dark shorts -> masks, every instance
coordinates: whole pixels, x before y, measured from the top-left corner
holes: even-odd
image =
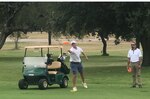
[[[83,68],[82,63],[76,62],[70,62],[70,64],[71,70],[73,74],[77,74],[77,72],[82,73],[83,72]]]

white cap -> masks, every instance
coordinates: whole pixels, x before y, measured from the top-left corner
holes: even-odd
[[[131,45],[136,45],[136,43],[134,42],[132,42]]]
[[[78,42],[74,41],[71,41],[71,44],[74,44],[72,43],[76,44]]]

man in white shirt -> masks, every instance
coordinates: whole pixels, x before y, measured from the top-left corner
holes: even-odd
[[[76,82],[77,76],[77,72],[79,72],[82,80],[82,85],[83,83],[84,88],[88,88],[86,83],[85,83],[83,71],[83,68],[80,56],[81,54],[82,53],[88,61],[88,58],[84,53],[82,49],[76,45],[76,41],[72,41],[71,44],[72,46],[70,50],[67,51],[70,53],[70,64],[71,70],[73,74],[73,80],[72,78],[73,84],[73,90],[70,90],[74,92],[77,91]]]
[[[142,88],[142,85],[140,77],[141,73],[141,69],[142,55],[140,49],[139,50],[136,46],[136,43],[132,43],[131,46],[131,48],[128,52],[128,56],[127,54],[128,60],[127,68],[131,67],[132,68],[133,78],[133,83],[132,87],[135,88],[137,84],[139,87],[140,88]]]

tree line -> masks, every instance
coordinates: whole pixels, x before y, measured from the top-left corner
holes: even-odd
[[[46,31],[48,34],[49,40],[49,44],[51,44],[51,34],[54,33],[66,35],[76,35],[80,39],[85,35],[89,33],[93,33],[97,32],[103,43],[103,55],[108,55],[107,50],[107,44],[106,39],[109,39],[108,34],[114,34],[117,39],[121,38],[125,40],[129,40],[132,38],[136,38],[137,46],[139,47],[140,43],[143,50],[143,66],[150,66],[150,51],[149,53],[150,47],[149,43],[150,41],[150,31],[149,33],[150,25],[150,3],[146,2],[90,2],[49,2],[45,3],[39,2],[23,2],[25,3],[17,2],[1,2],[0,5],[0,48],[2,48],[5,43],[6,38],[11,34],[15,32],[21,32],[25,33],[36,31],[41,31],[39,32]]]

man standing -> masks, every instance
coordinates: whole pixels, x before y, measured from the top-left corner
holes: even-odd
[[[140,49],[139,50],[136,46],[136,43],[132,43],[131,45],[131,49],[128,51],[128,55],[127,58],[128,56],[128,61],[127,68],[131,67],[132,68],[133,78],[133,83],[132,88],[135,88],[137,86],[140,88],[142,88],[142,84],[140,76],[141,74],[141,67],[142,55]]]
[[[77,76],[77,72],[79,72],[81,77],[83,86],[84,88],[88,88],[86,83],[85,82],[84,77],[83,68],[80,56],[81,54],[82,53],[88,61],[88,58],[84,53],[82,49],[76,45],[76,41],[72,41],[71,44],[72,46],[70,50],[67,51],[70,53],[70,64],[71,70],[73,74],[73,80],[72,78],[73,85],[73,89],[70,91],[76,92],[77,90],[76,84]]]

